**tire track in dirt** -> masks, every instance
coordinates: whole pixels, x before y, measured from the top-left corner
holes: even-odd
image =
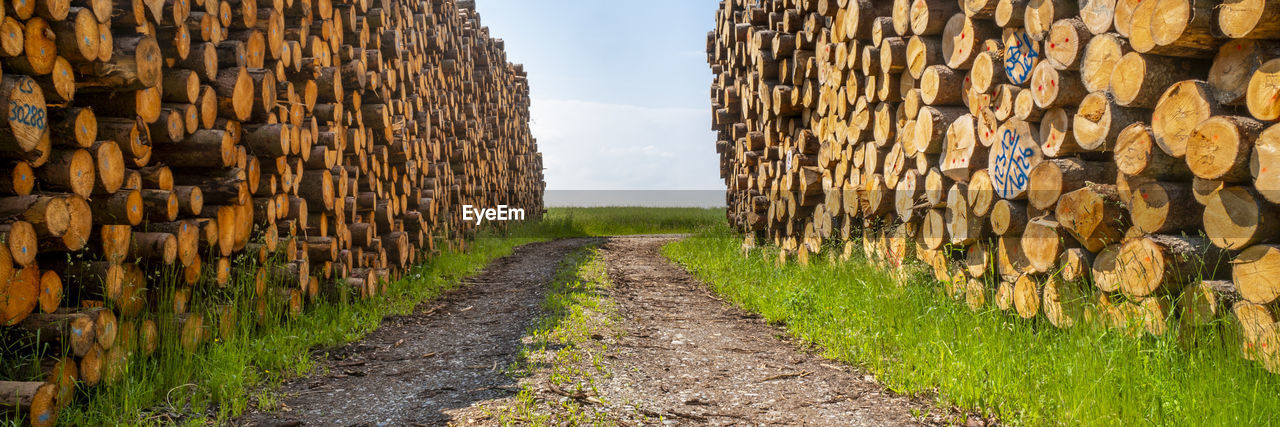
[[[234,423],[241,425],[441,425],[453,419],[450,413],[478,402],[512,395],[517,389],[517,382],[505,374],[503,369],[517,359],[522,334],[543,314],[540,305],[562,259],[572,251],[599,239],[568,239],[519,246],[511,255],[492,262],[481,274],[463,281],[467,284],[437,300],[422,304],[410,315],[385,317],[382,326],[360,341],[332,351],[317,371],[330,373],[290,381],[281,387],[281,407],[272,412],[251,411]]]
[[[608,345],[614,355],[608,363],[614,376],[600,384],[602,399],[620,406],[615,413],[624,424],[649,423],[656,417],[692,424],[883,425],[935,424],[943,421],[936,417],[919,419],[912,416],[912,410],[930,414],[930,404],[889,393],[871,376],[848,366],[796,348],[786,337],[785,331],[714,296],[707,286],[661,255],[660,246],[675,239],[670,236],[614,237],[601,247],[625,332],[619,342]]]

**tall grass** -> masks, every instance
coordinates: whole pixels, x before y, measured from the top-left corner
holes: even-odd
[[[1180,341],[1175,330],[1161,337],[1133,338],[1117,332],[1083,327],[1060,331],[1043,319],[1024,321],[992,307],[974,313],[961,302],[949,301],[939,285],[913,266],[897,273],[901,280],[861,258],[833,265],[820,256],[808,267],[796,265],[776,266],[776,257],[767,250],[755,250],[744,257],[739,236],[723,229],[667,245],[663,252],[735,303],[787,327],[794,335],[824,347],[826,356],[865,367],[890,389],[905,394],[935,394],[941,403],[993,415],[1007,423],[1035,425],[1259,425],[1275,423],[1280,412],[1280,376],[1269,374],[1224,346],[1211,327],[1190,344]]]

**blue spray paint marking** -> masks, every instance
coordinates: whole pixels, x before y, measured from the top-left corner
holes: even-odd
[[[1009,198],[1016,194],[1015,190],[1022,190],[1028,182],[1028,172],[1031,167],[1027,159],[1034,155],[1034,151],[1030,148],[1018,149],[1018,144],[1021,136],[1006,128],[1001,137],[1001,150],[995,159],[994,172],[994,179],[998,184],[996,190],[1002,198]]]
[[[15,101],[10,101],[9,121],[16,123],[34,127],[41,130],[45,129],[45,109],[39,106],[22,103]]]
[[[46,112],[44,106],[40,106],[21,103],[15,100],[11,100],[10,104],[9,121],[16,123],[34,127],[40,130],[45,130],[45,116]],[[21,93],[30,94],[34,92],[34,80],[29,78],[24,78],[17,88]]]
[[[1032,71],[1035,61],[1039,56],[1032,41],[1024,31],[1015,35],[1013,43],[1006,47],[1005,71],[1011,82],[1016,85],[1020,85],[1026,82]],[[1025,45],[1026,51],[1022,49]]]

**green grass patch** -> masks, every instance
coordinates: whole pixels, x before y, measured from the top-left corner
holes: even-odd
[[[617,336],[615,326],[622,320],[608,294],[611,284],[608,280],[604,261],[597,248],[582,248],[564,259],[542,305],[547,314],[522,338],[525,343],[517,361],[508,370],[509,374],[520,379],[520,390],[509,402],[483,407],[484,412],[502,425],[597,425],[612,424],[598,405],[603,402],[596,386],[596,380],[612,376],[603,361],[608,348],[603,335]],[[546,398],[545,390],[556,390]]]
[[[723,208],[710,209],[706,208],[655,208],[633,207],[596,207],[594,208],[548,208],[544,221],[548,224],[584,236],[594,236],[693,233],[723,223],[725,219],[725,212]]]
[[[741,307],[784,325],[797,337],[824,347],[825,356],[865,367],[894,392],[909,394],[936,394],[939,402],[998,417],[1005,423],[1035,425],[1067,424],[1106,425],[1268,425],[1276,422],[1280,409],[1280,376],[1272,375],[1228,349],[1214,331],[1205,332],[1192,346],[1181,342],[1175,331],[1160,337],[1132,338],[1117,332],[1085,327],[1059,331],[1042,318],[1026,322],[993,307],[974,313],[961,302],[949,301],[940,285],[927,277],[919,266],[907,267],[899,280],[862,258],[832,265],[824,256],[813,256],[811,266],[776,266],[776,251],[761,248],[743,256],[740,236],[722,228],[665,246],[664,253]]]
[[[504,236],[487,232],[468,244],[465,251],[447,250],[388,286],[384,294],[367,300],[309,305],[303,313],[291,316],[270,312],[267,317],[280,320],[257,325],[253,310],[239,310],[238,326],[233,334],[221,337],[192,354],[163,345],[153,357],[132,362],[120,383],[89,388],[87,397],[63,410],[59,421],[71,425],[99,425],[125,422],[146,424],[180,422],[200,425],[210,421],[224,422],[243,413],[252,399],[265,408],[273,407],[277,396],[273,390],[286,379],[310,373],[318,359],[313,350],[333,347],[360,339],[379,326],[384,316],[410,313],[417,304],[434,298],[458,286],[460,279],[480,271],[489,261],[509,254],[516,246],[544,239],[543,235],[555,235],[535,225],[532,229],[520,228]],[[237,276],[236,281],[250,279]]]

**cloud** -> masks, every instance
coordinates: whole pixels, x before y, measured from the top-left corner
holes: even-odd
[[[542,151],[549,190],[704,190],[723,189],[715,146],[716,134],[710,130],[709,113],[706,109],[682,108],[656,108],[573,100],[551,100],[534,98],[532,108],[532,129]]]

